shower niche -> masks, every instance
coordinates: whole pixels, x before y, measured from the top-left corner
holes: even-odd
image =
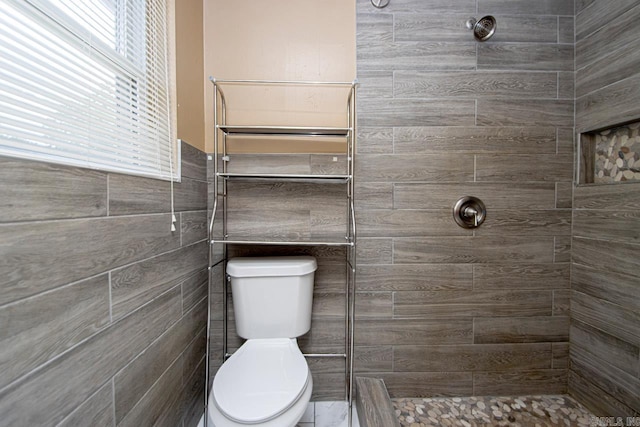
[[[611,184],[627,182],[640,182],[640,120],[580,134],[580,147],[579,184]]]

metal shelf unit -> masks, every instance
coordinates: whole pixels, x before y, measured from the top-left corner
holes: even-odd
[[[215,125],[213,162],[214,166],[214,199],[209,225],[209,270],[223,262],[223,360],[229,357],[227,346],[227,325],[228,321],[226,264],[227,258],[227,245],[331,246],[346,248],[345,263],[346,272],[345,289],[345,345],[343,353],[321,353],[305,354],[305,357],[336,357],[345,359],[345,399],[348,403],[348,425],[351,427],[354,392],[354,336],[356,281],[356,226],[354,204],[354,185],[356,130],[356,94],[357,82],[325,82],[258,80],[222,80],[210,78],[214,88],[214,121]],[[229,235],[227,227],[228,214],[227,209],[228,182],[238,180],[260,182],[301,182],[322,185],[344,185],[347,204],[345,234],[302,239],[261,239],[254,236]],[[226,85],[256,85],[313,86],[317,87],[330,86],[344,87],[348,92],[345,109],[347,127],[261,126],[235,125],[226,123],[227,115],[227,101],[222,88]],[[346,174],[304,174],[238,173],[228,171],[227,139],[235,136],[268,137],[276,136],[302,138],[312,138],[317,137],[345,139]],[[205,414],[207,409],[209,380],[210,330],[211,313],[209,307],[206,357]],[[222,260],[214,261],[214,248],[215,244],[222,244]],[[222,235],[217,239],[214,235],[214,226],[219,220],[222,224]],[[209,296],[211,293],[212,279],[209,273]],[[219,209],[221,218],[216,218]],[[220,169],[220,159],[224,160]]]

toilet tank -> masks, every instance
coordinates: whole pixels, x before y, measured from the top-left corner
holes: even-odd
[[[298,256],[294,257],[239,257],[229,260],[227,264],[227,273],[230,277],[236,327],[238,335],[246,339],[267,338],[293,338],[303,335],[310,330],[313,295],[314,275],[317,265],[315,258],[308,256]]]

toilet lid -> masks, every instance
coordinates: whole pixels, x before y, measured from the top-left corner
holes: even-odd
[[[308,383],[309,371],[306,361],[298,347],[295,339],[251,339],[245,342],[221,367],[214,378],[213,391],[215,402],[222,413],[232,420],[242,423],[256,423],[276,417],[295,403],[303,393]]]

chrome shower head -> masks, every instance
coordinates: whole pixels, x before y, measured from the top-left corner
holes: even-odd
[[[475,39],[478,41],[483,42],[487,40],[493,36],[496,30],[497,25],[496,20],[493,16],[487,15],[478,20],[473,17],[466,21],[466,26],[468,29],[473,31]]]

